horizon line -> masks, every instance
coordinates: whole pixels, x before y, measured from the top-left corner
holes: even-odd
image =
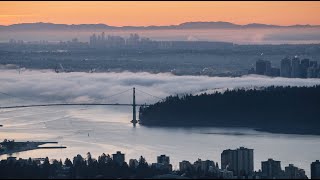
[[[299,24],[283,25],[263,23],[259,23],[255,22],[244,24],[239,24],[227,21],[187,21],[176,24],[160,25],[130,25],[116,26],[105,23],[83,23],[79,24],[67,23],[62,23],[48,22],[40,21],[36,22],[24,22],[11,24],[3,25],[5,24],[0,24],[1,26],[5,26],[8,27],[13,25],[28,24],[37,24],[41,23],[46,24],[65,25],[103,25],[115,27],[154,27],[173,26],[178,26],[187,23],[229,23],[235,25],[244,26],[254,24],[266,25],[275,26],[285,27],[296,26],[320,26],[320,24]]]

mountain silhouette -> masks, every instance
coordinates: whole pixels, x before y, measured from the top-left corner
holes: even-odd
[[[254,28],[310,28],[314,27],[319,29],[320,25],[298,25],[284,26],[264,24],[254,23],[244,25],[240,25],[228,22],[216,21],[218,22],[188,22],[182,23],[178,25],[160,26],[120,26],[122,27],[116,26],[111,26],[104,24],[70,24],[72,25],[64,24],[59,24],[39,22],[35,23],[24,23],[8,25],[9,26],[0,25],[0,30],[8,30],[12,31],[19,30],[35,30],[33,31],[40,30],[80,30],[107,29],[130,30],[151,30],[174,29],[182,29],[180,30],[189,29],[231,29]]]

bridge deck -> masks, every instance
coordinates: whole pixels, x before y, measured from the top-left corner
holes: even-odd
[[[111,106],[133,106],[133,104],[127,104],[109,103],[101,103],[103,104],[95,103],[82,103],[78,104],[74,103],[69,103],[63,104],[65,103],[60,103],[58,104],[43,104],[27,105],[9,106],[0,107],[0,109],[4,109],[17,108],[34,107],[39,107],[56,106],[106,106],[104,105]],[[135,106],[149,106],[146,104],[135,104]]]

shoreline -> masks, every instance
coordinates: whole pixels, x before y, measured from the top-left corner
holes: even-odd
[[[139,125],[152,128],[156,127],[169,128],[199,128],[203,127],[210,128],[243,128],[253,130],[260,132],[263,132],[275,134],[296,135],[316,136],[320,136],[320,133],[312,132],[307,132],[299,131],[301,132],[295,131],[286,131],[278,129],[273,129],[252,127],[238,126],[220,126],[214,125],[216,126],[205,124],[207,125],[184,125],[186,126],[174,124],[175,125],[163,125],[145,124],[141,124]]]
[[[0,156],[3,155],[10,155],[16,153],[33,150],[40,149],[53,149],[68,148],[65,146],[57,146],[39,147],[40,146],[46,144],[58,144],[58,142],[53,142],[47,141],[41,142],[31,141],[28,141],[24,142],[13,142],[15,146],[19,146],[9,150],[0,151]],[[1,143],[0,143],[1,145],[3,144]]]

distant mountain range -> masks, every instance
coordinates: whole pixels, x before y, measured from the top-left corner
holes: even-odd
[[[234,24],[229,22],[223,22],[219,21],[217,22],[188,22],[177,25],[163,26],[125,26],[119,27],[115,26],[111,26],[104,24],[79,24],[75,25],[47,23],[40,22],[34,23],[25,23],[9,25],[8,26],[0,25],[0,30],[20,31],[31,30],[35,31],[40,30],[87,30],[100,29],[111,30],[115,29],[120,30],[152,30],[175,29],[182,29],[180,30],[187,29],[233,29],[256,28],[319,28],[320,25],[298,25],[284,26],[264,24],[254,23],[243,25]]]

